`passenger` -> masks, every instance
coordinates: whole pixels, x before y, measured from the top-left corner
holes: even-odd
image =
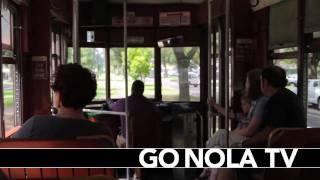
[[[251,109],[251,100],[247,95],[245,91],[243,91],[240,100],[241,104],[241,108],[242,112],[234,113],[233,111],[229,113],[229,117],[237,122],[237,129],[239,129],[247,127],[249,124],[250,120],[248,117],[248,115]],[[215,103],[213,99],[209,99],[208,104],[212,107],[219,113],[225,115],[225,109],[219,105]]]
[[[262,96],[262,92],[260,90],[260,79],[261,71],[257,69],[248,72],[247,76],[246,85],[246,90],[248,98],[252,99],[250,110],[247,116],[248,124],[245,126],[242,125],[229,133],[229,145],[240,143],[248,137],[252,136],[260,129],[262,121],[262,117],[265,105],[269,98]],[[207,147],[226,147],[226,137],[225,130],[220,130],[215,133],[213,137],[208,140]],[[220,112],[224,112],[224,108],[216,105],[212,99],[209,102],[209,106],[214,108],[220,111]],[[234,116],[233,114],[230,115]]]
[[[131,96],[128,97],[128,111],[135,112],[140,112],[142,113],[154,111],[156,110],[156,106],[147,98],[143,95],[144,91],[144,84],[143,82],[139,80],[135,80],[132,85],[131,90]],[[121,99],[113,103],[109,103],[110,109],[113,111],[121,112],[125,112],[125,99]],[[121,134],[124,138],[126,137],[125,126],[125,121],[123,117],[121,119]]]
[[[245,91],[248,97],[252,100],[250,109],[247,115],[248,124],[245,126],[241,125],[237,128],[229,133],[229,145],[232,146],[240,144],[246,139],[254,135],[260,129],[262,122],[262,117],[264,110],[265,105],[268,100],[268,98],[262,95],[260,88],[260,80],[261,70],[255,69],[248,72],[245,86],[246,90]],[[226,140],[226,130],[218,130],[213,136],[213,137],[208,140],[207,144],[207,148],[218,147],[227,147]],[[205,169],[201,174],[198,179],[202,179],[206,177],[212,180],[218,179],[217,178],[218,173],[217,169]],[[212,107],[216,109],[220,112],[224,114],[224,108],[215,104],[213,100],[209,98],[208,102],[210,107]],[[248,107],[243,106],[244,114],[248,108]],[[232,112],[230,116],[235,116]]]
[[[291,91],[286,88],[287,83],[286,74],[285,70],[277,66],[266,67],[262,72],[261,77],[261,90],[265,96],[271,97],[266,105],[265,110],[263,117],[263,129],[253,137],[245,141],[244,144],[248,146],[252,144],[266,144],[268,139],[269,134],[273,129],[278,128],[289,128],[306,127],[306,121],[303,110],[302,102],[299,101],[296,95]]]
[[[277,66],[271,66],[266,68],[262,71],[261,78],[261,90],[264,95],[270,97],[265,107],[265,110],[263,116],[262,130],[252,137],[245,140],[242,144],[242,146],[249,147],[261,147],[267,145],[269,135],[273,129],[278,128],[301,128],[306,127],[306,122],[303,111],[302,104],[294,93],[289,90],[285,88],[287,84],[286,73],[283,69]],[[234,169],[222,169],[219,173],[223,180],[227,177],[230,179],[236,179],[234,174],[238,174],[238,179],[248,179],[259,178],[263,177],[263,170],[248,170],[238,169],[236,173]]]
[[[35,116],[29,119],[15,135],[13,135],[13,138],[25,138],[48,139],[73,139],[79,136],[106,135],[109,135],[109,131],[98,124],[88,121],[83,114],[82,110],[96,95],[97,83],[94,75],[87,69],[77,64],[68,64],[59,66],[56,72],[54,82],[52,86],[53,94],[53,105],[57,108],[57,112],[56,116]]]

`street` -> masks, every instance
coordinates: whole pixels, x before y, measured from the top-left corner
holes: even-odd
[[[316,127],[320,127],[320,111],[314,108],[308,108],[307,121],[307,126],[310,127],[314,128]]]

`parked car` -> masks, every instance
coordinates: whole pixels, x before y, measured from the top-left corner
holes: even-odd
[[[191,85],[195,87],[198,87],[200,84],[200,79],[198,75],[193,73],[189,73],[188,75],[189,85]]]
[[[297,78],[298,80],[297,74],[291,74],[287,76],[288,81],[288,85],[292,85],[297,86]]]
[[[320,79],[309,79],[308,82],[308,103],[313,104],[311,105],[316,105],[319,110],[320,108]]]

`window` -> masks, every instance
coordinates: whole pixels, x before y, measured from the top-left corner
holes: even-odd
[[[141,80],[145,83],[145,88],[144,95],[149,98],[154,98],[155,89],[154,82],[154,48],[128,48],[128,92],[130,96],[131,83],[135,80]],[[123,48],[110,48],[110,78],[111,98],[125,98],[125,62],[124,57],[125,53]]]
[[[7,131],[11,129],[15,126],[15,65],[11,64],[4,64],[2,68],[3,77],[2,82],[3,80],[3,84],[4,104],[4,114],[3,118],[5,122],[5,130]]]
[[[97,94],[94,100],[105,100],[106,98],[106,71],[105,58],[106,60],[105,53],[105,48],[82,48],[81,47],[80,52],[81,65],[89,69],[94,73],[95,73],[97,82]]]
[[[172,48],[161,48],[161,65],[162,73],[161,71],[162,83],[162,97],[163,101],[200,101],[200,47],[176,47]]]
[[[287,88],[296,93],[297,93],[297,59],[282,59],[280,60],[274,60],[274,65],[276,65],[282,67],[286,72],[287,77],[288,81],[288,83]]]
[[[2,56],[5,57],[13,57],[13,17],[12,13],[9,8],[5,7],[2,7],[1,14],[1,22],[2,28],[1,30],[3,50],[2,51]]]
[[[73,48],[72,47],[68,47],[67,50],[67,63],[73,63]]]
[[[17,40],[20,36],[15,34],[13,28],[14,23],[16,18],[18,18],[15,13],[15,9],[10,3],[6,6],[2,6],[1,17],[1,23],[2,27],[1,31],[2,41],[2,72],[3,78],[2,76],[3,90],[2,88],[3,94],[3,111],[4,109],[3,115],[0,119],[4,124],[5,131],[9,130],[16,126],[21,124],[21,114],[20,99],[21,95],[20,88],[21,90],[20,83],[21,85],[20,76],[20,72],[18,68],[19,58],[18,60],[16,54],[21,52],[17,52],[15,48],[20,45],[14,45],[14,42],[21,42]]]

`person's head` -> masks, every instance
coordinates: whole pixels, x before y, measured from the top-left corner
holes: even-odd
[[[143,95],[144,91],[144,84],[143,82],[139,80],[135,80],[132,85],[131,90],[132,95]]]
[[[247,114],[245,113],[249,113],[251,106],[251,99],[246,95],[248,94],[242,94],[241,99],[241,108],[243,112],[243,113]]]
[[[286,74],[285,70],[280,67],[276,66],[270,66],[264,69],[263,70],[261,74],[261,91],[262,91],[264,95],[270,96],[278,89],[284,88],[287,84],[288,80],[287,82]]]
[[[262,96],[262,93],[260,87],[260,82],[261,70],[259,69],[252,69],[254,70],[250,70],[247,74],[246,84],[245,86],[247,93],[248,97],[253,100],[255,100]]]
[[[63,107],[66,108],[71,108],[76,110],[81,109],[91,102],[96,95],[97,84],[96,81],[95,76],[91,71],[86,68],[84,68],[80,65],[76,64],[65,64],[67,65],[62,65],[58,67],[55,73],[55,77],[52,86],[51,86],[54,92],[54,107],[59,108]]]

